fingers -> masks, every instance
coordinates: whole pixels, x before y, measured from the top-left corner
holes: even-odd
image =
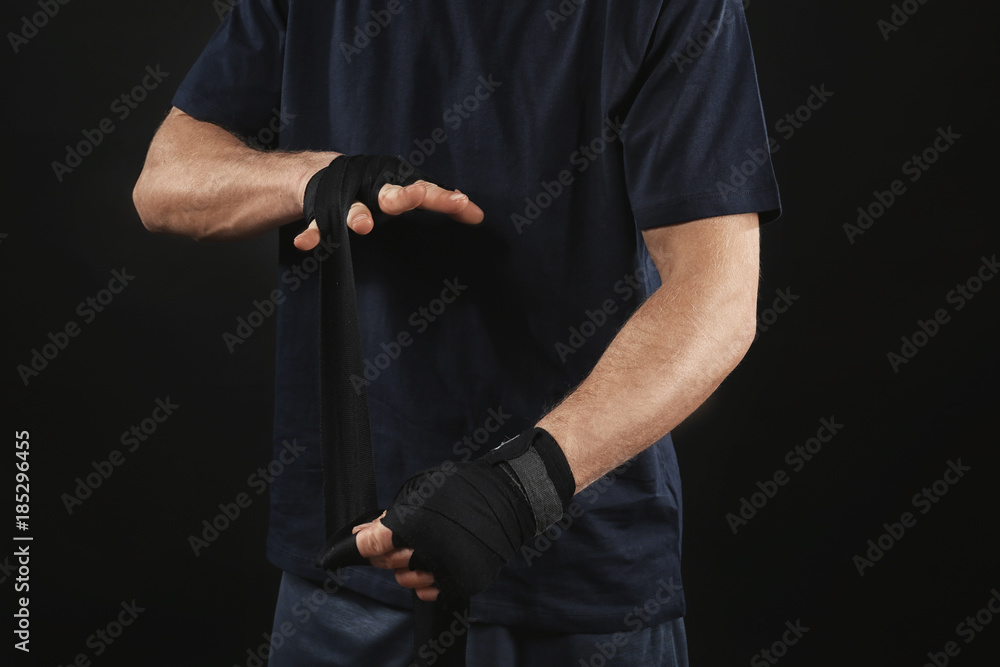
[[[398,569],[395,574],[397,583],[406,588],[414,589],[419,599],[426,601],[433,601],[438,598],[440,591],[434,584],[434,577],[430,572],[420,571],[412,571],[408,569]]]
[[[406,567],[401,569],[396,569],[395,574],[396,581],[403,587],[418,589],[423,588],[432,587],[435,582],[433,574],[429,572],[418,570],[411,570]]]
[[[378,203],[382,211],[391,215],[397,215],[416,208],[422,203],[426,195],[427,187],[424,181],[419,182],[406,186],[387,184],[383,185],[379,192]]]
[[[396,570],[396,583],[405,588],[411,588],[415,590],[418,598],[426,602],[432,602],[437,599],[441,593],[441,589],[434,585],[434,575],[429,572],[425,572],[422,570],[411,570],[408,568],[404,570]]]
[[[413,550],[409,548],[394,548],[392,541],[392,532],[381,523],[380,518],[372,522],[356,526],[352,531],[356,536],[359,553],[368,559],[373,566],[385,569],[393,569],[398,583],[404,587],[414,589],[421,600],[428,601],[436,600],[440,591],[434,584],[434,576],[430,572],[408,569]]]
[[[481,208],[470,200],[467,195],[457,190],[448,190],[422,180],[407,186],[385,184],[379,192],[378,201],[381,210],[390,215],[397,215],[416,208],[446,214],[456,221],[468,224],[478,224],[485,218]],[[367,234],[375,227],[371,211],[362,202],[354,202],[350,208],[347,217],[347,226],[357,234]],[[322,239],[315,220],[293,240],[295,247],[301,251],[308,251],[314,249]]]
[[[359,234],[367,234],[373,229],[374,223],[370,210],[360,202],[355,202],[348,211],[347,224],[350,229]],[[293,244],[299,251],[309,251],[318,246],[321,236],[317,223],[314,219],[305,230],[295,237]]]
[[[456,190],[447,190],[436,185],[428,183],[426,196],[419,208],[447,214],[455,220],[467,224],[477,224],[483,220],[484,212],[464,194]]]
[[[441,591],[435,587],[431,587],[427,588],[416,589],[416,593],[419,599],[426,602],[431,602],[436,601]]]
[[[397,215],[416,208],[447,214],[455,220],[468,224],[476,224],[482,221],[484,216],[483,211],[463,193],[442,188],[434,184],[422,180],[404,187],[388,184],[384,185],[379,193],[379,206],[386,214]]]
[[[347,227],[358,234],[367,234],[373,229],[374,223],[371,211],[363,203],[355,201],[352,205],[349,210],[347,217]]]

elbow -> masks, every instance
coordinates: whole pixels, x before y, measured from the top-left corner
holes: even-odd
[[[751,299],[743,299],[739,307],[735,309],[730,320],[725,357],[728,361],[728,373],[736,368],[746,355],[751,347],[757,335],[756,292]]]
[[[132,196],[134,206],[145,229],[153,234],[173,234],[185,236],[198,241],[214,239],[220,231],[211,225],[200,223],[203,216],[193,215],[189,201],[196,193],[184,193],[169,186],[170,179],[153,171],[147,166],[140,175],[133,189]]]
[[[157,192],[154,184],[155,180],[148,172],[148,168],[144,168],[133,189],[132,196],[134,206],[145,229],[153,233],[164,233],[169,230],[161,194]]]
[[[751,311],[749,315],[744,315],[739,318],[739,322],[733,335],[734,345],[736,356],[735,364],[739,364],[748,352],[756,338],[757,332],[757,321],[755,312]]]

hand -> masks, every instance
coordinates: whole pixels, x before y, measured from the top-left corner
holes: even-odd
[[[438,212],[449,215],[453,219],[464,224],[478,224],[485,218],[482,209],[470,200],[467,195],[457,190],[447,190],[427,181],[420,180],[410,185],[404,186],[389,184],[383,185],[378,194],[378,205],[382,212],[391,215],[398,215],[410,210],[419,209]],[[373,229],[374,223],[371,211],[361,201],[356,201],[350,208],[347,218],[347,224],[350,229],[359,234],[367,234]],[[316,220],[312,220],[307,228],[294,239],[295,247],[303,251],[311,250],[319,244],[321,236]]]
[[[328,569],[358,563],[350,557],[350,550],[378,567],[395,570],[398,583],[416,590],[422,600],[436,600],[439,593],[453,600],[466,600],[488,586],[521,545],[559,519],[574,492],[573,474],[558,444],[544,429],[534,428],[505,443],[475,461],[459,463],[449,462],[415,475],[404,482],[391,506],[375,520],[355,527],[352,549],[331,548],[319,561]],[[336,538],[337,544],[344,546],[343,538]]]
[[[397,548],[393,546],[392,532],[381,523],[381,516],[372,522],[358,525],[352,530],[356,536],[358,551],[376,567],[395,570],[396,581],[403,587],[414,589],[420,600],[435,601],[441,592],[434,584],[434,575],[429,572],[409,569],[410,559],[413,553],[412,548]]]

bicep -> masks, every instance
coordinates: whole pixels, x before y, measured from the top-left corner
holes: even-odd
[[[749,213],[714,217],[646,229],[642,233],[646,247],[660,275],[662,283],[692,280],[726,284],[738,288],[752,288],[755,296],[759,269],[759,223],[757,213]]]

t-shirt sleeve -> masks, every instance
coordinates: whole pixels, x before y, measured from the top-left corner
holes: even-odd
[[[287,6],[282,0],[245,0],[236,5],[220,26],[177,90],[172,102],[174,106],[198,119],[218,124],[241,136],[252,137],[265,127],[280,107]]]
[[[780,215],[780,201],[771,161],[750,40],[742,5],[739,0],[664,0],[638,79],[638,90],[626,116],[622,136],[627,187],[637,226],[642,229],[714,216],[758,212],[763,223]]]

